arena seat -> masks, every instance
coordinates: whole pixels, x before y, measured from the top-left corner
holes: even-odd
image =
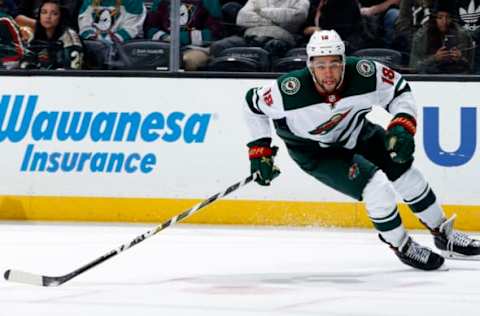
[[[264,49],[257,47],[233,47],[222,50],[218,56],[211,59],[207,67],[207,69],[211,71],[244,72],[267,72],[270,68],[270,60],[269,53]]]
[[[356,51],[352,53],[352,56],[355,56],[363,58],[369,59],[380,62],[386,65],[395,69],[400,67],[402,64],[402,56],[401,52],[392,49],[382,48],[367,48],[365,49],[361,49]]]
[[[304,56],[306,57],[307,55],[306,51],[306,47],[297,47],[289,50],[285,53],[285,57],[295,56]]]
[[[306,62],[307,58],[306,49],[305,47],[297,47],[287,51],[283,57],[277,59],[272,62],[272,72],[288,72],[306,67]]]
[[[119,62],[116,67],[120,69],[147,70],[168,70],[170,45],[171,44],[167,43],[149,40],[131,40],[118,47],[117,56]]]
[[[273,62],[272,69],[273,72],[287,72],[300,69],[306,67],[307,56],[305,55],[301,55],[297,56],[288,56],[281,58],[278,59]]]
[[[97,70],[98,69],[106,69],[106,64],[107,56],[110,52],[110,48],[106,44],[101,41],[95,40],[83,40],[84,52],[84,68],[87,69]]]

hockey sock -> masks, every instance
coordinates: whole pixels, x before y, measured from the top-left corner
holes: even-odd
[[[419,219],[423,223],[431,229],[437,228],[446,219],[443,211],[438,202],[434,193],[419,170],[413,167],[408,170],[399,178],[393,182],[395,188],[405,202]]]
[[[379,170],[373,176],[367,184],[363,192],[363,197],[369,217],[375,227],[386,241],[394,247],[399,247],[407,234],[404,228],[397,208],[395,192],[391,184],[384,173]]]

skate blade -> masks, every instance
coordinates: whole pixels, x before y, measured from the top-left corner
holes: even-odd
[[[436,270],[434,271],[448,271],[450,270],[448,266],[444,263],[442,266],[441,266]]]
[[[472,261],[480,261],[480,255],[476,255],[468,256],[452,252],[448,251],[441,251],[442,255],[447,259],[452,260]]]

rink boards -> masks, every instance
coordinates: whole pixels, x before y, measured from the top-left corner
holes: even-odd
[[[203,199],[246,177],[249,169],[245,143],[250,139],[242,117],[244,94],[249,87],[265,84],[270,80],[250,79],[34,77],[2,77],[0,87],[0,141],[2,148],[0,163],[2,178],[0,185],[0,219],[159,222],[189,208]],[[476,149],[478,132],[478,101],[476,97],[480,84],[473,82],[417,82],[410,82],[419,107],[416,158],[416,165],[423,171],[447,212],[458,214],[458,227],[470,230],[480,230],[479,153]],[[274,143],[280,146],[277,162],[283,174],[268,188],[251,184],[208,207],[187,221],[197,223],[288,225],[307,225],[371,227],[362,205],[331,190],[303,173],[290,160],[282,143],[274,136]],[[401,206],[404,221],[408,227],[421,227],[405,207]],[[380,110],[375,110],[369,118],[384,125],[390,118]]]

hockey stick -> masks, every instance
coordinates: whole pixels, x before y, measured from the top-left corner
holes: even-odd
[[[4,274],[4,278],[8,281],[34,285],[47,287],[54,286],[58,286],[72,279],[86,271],[104,262],[122,252],[136,245],[166,228],[176,223],[181,221],[195,213],[199,210],[243,186],[256,179],[259,173],[253,173],[243,180],[236,183],[230,186],[222,192],[219,192],[213,195],[189,209],[169,219],[163,223],[148,231],[138,236],[130,242],[124,244],[117,248],[110,251],[102,256],[71,272],[61,276],[47,276],[9,269]]]

